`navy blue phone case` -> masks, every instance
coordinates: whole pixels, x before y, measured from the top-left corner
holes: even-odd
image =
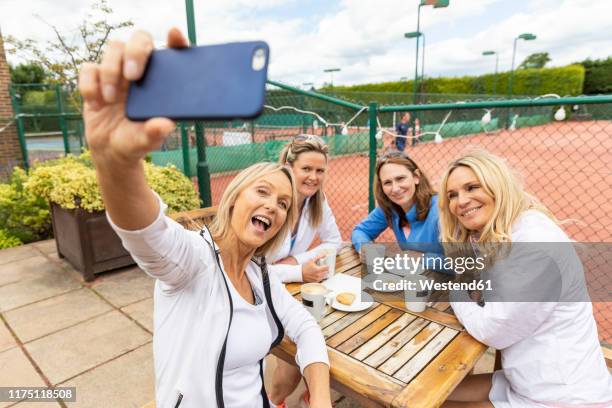
[[[262,112],[265,99],[265,89],[269,56],[269,47],[265,42],[255,41],[194,47],[179,49],[166,49],[153,52],[147,65],[143,78],[130,84],[126,108],[126,114],[129,119],[138,121],[156,117],[165,117],[175,120],[223,120],[243,118],[248,119],[256,117]],[[257,51],[260,56],[263,52],[257,50],[263,50],[265,61],[260,58],[260,69],[253,69],[253,56]]]

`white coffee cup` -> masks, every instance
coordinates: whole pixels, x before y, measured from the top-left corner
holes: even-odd
[[[385,258],[386,246],[382,244],[371,243],[367,243],[362,245],[366,265],[368,274],[374,274],[374,259],[379,258]]]
[[[419,313],[425,311],[429,297],[429,292],[424,284],[428,279],[427,277],[420,275],[407,275],[404,279],[406,283],[411,282],[411,288],[407,286],[404,291],[405,297],[405,307],[410,311]]]
[[[317,262],[321,266],[325,265],[328,266],[328,273],[327,278],[333,277],[335,273],[336,255],[336,250],[333,248],[326,248],[319,251],[319,255],[324,255],[324,258],[322,258]]]
[[[318,322],[321,319],[325,311],[326,305],[326,297],[331,291],[326,288],[323,284],[317,283],[306,283],[301,286],[301,291],[302,303],[305,307]]]

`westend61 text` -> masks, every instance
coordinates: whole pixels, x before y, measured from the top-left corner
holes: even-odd
[[[470,282],[436,282],[432,280],[409,281],[405,280],[397,282],[387,282],[378,279],[373,281],[373,289],[380,291],[399,291],[403,290],[416,291],[433,291],[492,291],[491,280],[477,280]]]

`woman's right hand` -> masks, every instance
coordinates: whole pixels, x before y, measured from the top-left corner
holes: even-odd
[[[328,274],[328,269],[329,269],[327,265],[319,266],[316,262],[326,257],[322,254],[317,256],[311,260],[307,262],[302,265],[302,278],[303,282],[309,283],[314,282],[320,282],[326,278]]]
[[[147,153],[160,147],[167,135],[174,129],[175,125],[169,118],[155,118],[142,122],[130,121],[125,115],[125,110],[129,81],[141,79],[153,47],[153,40],[150,34],[143,31],[136,31],[128,42],[109,41],[100,64],[87,63],[82,66],[79,76],[79,89],[84,101],[83,115],[87,141],[96,165],[104,163],[112,166],[138,163]],[[187,41],[178,29],[171,29],[168,34],[168,47],[179,48],[188,46]]]

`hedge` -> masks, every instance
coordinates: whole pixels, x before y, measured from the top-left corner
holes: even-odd
[[[585,68],[581,65],[575,64],[570,66],[552,68],[515,70],[513,81],[513,95],[539,95],[553,93],[563,96],[568,95],[582,95],[585,76]],[[496,75],[492,74],[477,76],[426,78],[423,85],[422,93],[433,94],[456,94],[471,95],[476,94],[489,96],[493,94],[493,89],[496,76],[497,78],[496,93],[501,96],[508,95],[510,72],[501,72]],[[324,88],[325,91],[341,94],[345,92],[388,92],[401,93],[408,96],[412,93],[413,81],[392,82],[346,86],[337,86],[333,88]]]

